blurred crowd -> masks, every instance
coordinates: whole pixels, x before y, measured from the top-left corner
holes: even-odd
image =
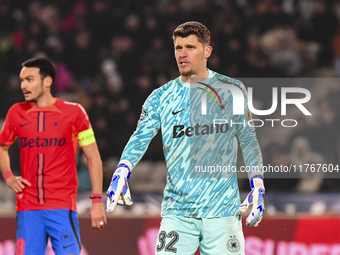
[[[8,109],[12,104],[23,100],[18,77],[22,62],[31,57],[46,56],[53,60],[57,70],[57,76],[53,89],[54,95],[64,99],[81,103],[89,113],[106,172],[104,183],[106,189],[118,158],[130,136],[135,129],[142,105],[148,95],[156,88],[179,75],[173,53],[172,31],[181,23],[192,20],[200,21],[211,30],[213,53],[208,62],[208,68],[231,77],[315,77],[319,70],[327,70],[328,77],[340,77],[340,1],[320,0],[157,0],[114,0],[30,0],[0,0],[0,119],[4,119]],[[335,83],[324,96],[319,99],[319,113],[310,124],[301,120],[287,144],[273,143],[263,148],[264,163],[287,164],[311,159],[339,165],[340,129],[339,114],[340,85]],[[271,190],[286,191],[288,186],[290,191],[340,191],[339,180],[321,180],[312,184],[291,180],[272,180],[267,183]],[[153,162],[163,161],[161,139],[157,134],[143,159]],[[80,190],[90,189],[86,166],[81,155],[79,155]],[[19,174],[18,146],[11,148],[13,171]]]

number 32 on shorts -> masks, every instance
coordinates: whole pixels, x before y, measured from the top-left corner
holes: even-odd
[[[177,232],[173,231],[166,233],[166,232],[162,230],[159,234],[158,237],[159,244],[157,244],[156,249],[158,253],[164,249],[165,252],[168,252],[177,253],[177,248],[174,247],[174,245],[178,242],[179,238],[179,234]],[[171,240],[166,240],[169,239]]]

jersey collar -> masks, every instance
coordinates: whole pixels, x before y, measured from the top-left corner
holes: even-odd
[[[31,108],[27,111],[27,113],[34,112],[57,112],[61,113],[61,112],[57,107],[56,105],[58,104],[60,99],[58,98],[56,98],[56,102],[54,104],[46,106],[40,107],[34,104],[35,103],[29,103],[31,104]]]
[[[194,85],[193,84],[185,82],[182,81],[181,76],[179,76],[178,79],[180,84],[186,87],[190,87],[190,85]],[[207,82],[208,79],[213,78],[214,74],[212,70],[211,72],[211,70],[207,68],[207,69],[209,73],[207,79],[201,82]]]

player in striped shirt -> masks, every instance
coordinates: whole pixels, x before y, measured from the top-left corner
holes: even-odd
[[[51,61],[45,58],[37,58],[23,62],[20,74],[21,86],[26,102],[14,104],[9,110],[0,133],[0,169],[8,186],[16,192],[17,208],[17,225],[18,226],[15,255],[46,255],[47,238],[50,237],[54,252],[58,254],[80,254],[81,246],[76,208],[77,185],[77,171],[75,159],[79,143],[87,159],[92,183],[92,206],[90,211],[93,228],[101,229],[107,223],[104,209],[102,203],[102,181],[103,177],[101,160],[89,118],[85,110],[80,104],[68,102],[52,96],[51,87],[55,78],[55,70]],[[17,177],[11,172],[8,148],[18,137],[20,144],[21,176]]]
[[[241,213],[253,204],[252,211],[246,221],[247,226],[257,226],[262,219],[264,207],[264,191],[261,153],[247,104],[247,92],[243,84],[239,81],[207,69],[207,60],[213,51],[210,45],[210,31],[200,22],[187,22],[177,27],[173,34],[175,55],[180,73],[179,77],[153,91],[144,104],[137,128],[126,145],[108,191],[107,211],[112,213],[117,203],[131,205],[132,203],[127,181],[134,166],[140,161],[153,137],[161,130],[164,154],[168,171],[162,206],[162,219],[156,247],[156,254],[194,254],[199,246],[201,254],[245,254],[244,239],[241,222]],[[245,163],[251,169],[248,173],[252,190],[241,207],[237,180],[236,165],[238,146],[237,138],[239,139]],[[243,108],[242,114],[233,114],[239,108]]]

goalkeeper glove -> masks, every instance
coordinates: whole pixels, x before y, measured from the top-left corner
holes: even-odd
[[[246,220],[246,226],[252,226],[257,227],[262,219],[265,208],[264,203],[264,198],[265,190],[264,186],[263,177],[258,175],[257,175],[250,179],[250,181],[251,191],[240,206],[239,208],[242,213],[243,213],[247,210],[250,205],[252,205],[252,209],[250,214],[249,215]]]
[[[122,205],[132,205],[133,203],[132,199],[131,198],[130,191],[127,180],[129,179],[131,173],[129,168],[126,164],[122,163],[118,165],[116,170],[113,175],[112,178],[110,185],[106,193],[107,195],[107,200],[106,209],[107,213],[112,213],[115,208],[117,204]]]

